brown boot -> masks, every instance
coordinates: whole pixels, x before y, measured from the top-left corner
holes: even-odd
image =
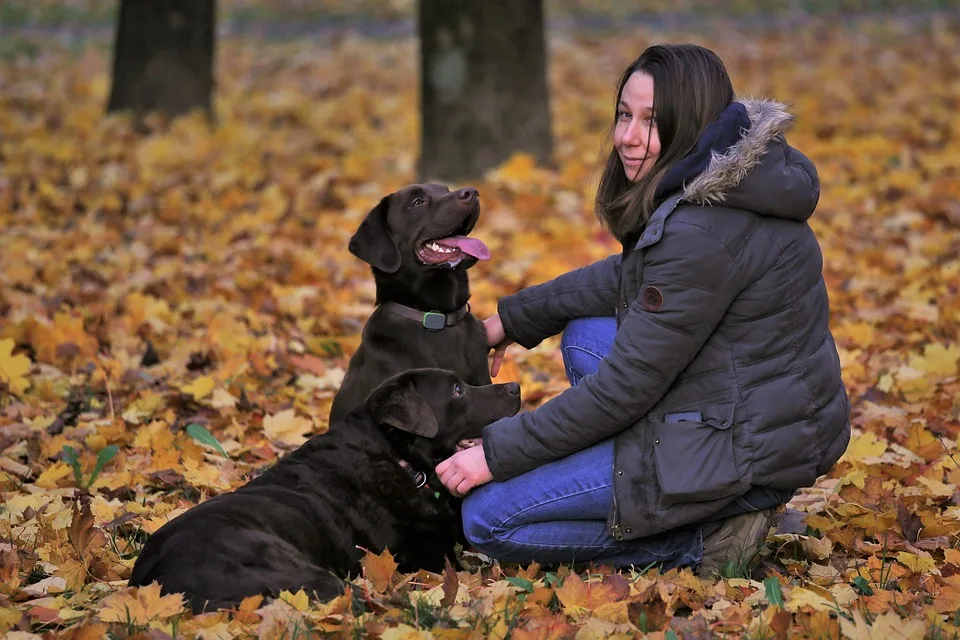
[[[697,575],[704,577],[717,577],[729,563],[740,569],[745,568],[761,543],[765,540],[775,516],[775,508],[770,508],[762,511],[747,513],[731,517],[716,523],[704,525],[703,558],[697,570]]]

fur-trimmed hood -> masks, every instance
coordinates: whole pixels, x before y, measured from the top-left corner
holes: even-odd
[[[820,185],[817,170],[808,158],[785,142],[785,134],[794,121],[794,117],[783,103],[760,99],[744,99],[739,102],[745,106],[751,124],[740,139],[723,154],[715,153],[706,169],[683,188],[683,200],[702,205],[719,205],[752,211],[758,214],[805,221],[813,212],[819,199]]]

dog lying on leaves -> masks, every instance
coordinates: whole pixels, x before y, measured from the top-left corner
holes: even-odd
[[[376,308],[364,326],[361,342],[351,359],[344,379],[331,407],[330,421],[334,422],[362,402],[369,392],[389,376],[411,368],[437,367],[453,371],[473,386],[490,384],[487,337],[482,324],[469,310],[468,301],[470,296],[467,270],[481,260],[489,259],[490,253],[484,242],[469,236],[480,216],[479,192],[469,187],[453,191],[440,184],[414,184],[386,196],[368,213],[349,242],[348,251],[371,266],[376,284]]]
[[[447,556],[452,560],[461,523],[433,469],[440,461],[453,454],[459,440],[479,436],[483,427],[497,419],[515,414],[520,409],[520,389],[516,383],[472,386],[450,371],[418,368],[391,377],[374,389],[364,404],[286,456],[260,476],[235,491],[209,499],[164,525],[148,539],[133,569],[129,584],[136,587],[158,581],[164,593],[184,593],[194,612],[237,606],[245,596],[303,590],[325,600],[344,592],[342,578],[360,574],[363,549],[378,553],[388,547],[404,573],[424,569],[441,573]]]

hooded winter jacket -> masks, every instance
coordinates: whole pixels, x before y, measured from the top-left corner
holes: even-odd
[[[618,330],[612,350],[596,372],[534,410],[497,421],[483,430],[485,457],[495,480],[504,480],[615,436],[614,493],[609,525],[616,539],[634,539],[709,519],[753,485],[792,490],[811,485],[840,459],[850,439],[849,404],[835,344],[828,326],[829,309],[819,244],[807,221],[819,200],[819,180],[813,162],[787,144],[784,135],[793,119],[782,104],[770,101],[744,100],[751,127],[723,155],[715,155],[702,173],[658,206],[632,249],[501,299],[498,308],[507,336],[528,349],[561,332],[569,320],[579,317],[616,315]]]

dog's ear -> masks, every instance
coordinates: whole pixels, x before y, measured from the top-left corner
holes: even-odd
[[[428,438],[434,438],[438,432],[438,424],[435,415],[427,403],[417,391],[410,376],[401,374],[385,381],[371,392],[368,397],[368,407],[378,423],[388,424],[400,430]]]
[[[399,269],[401,261],[400,249],[390,235],[387,226],[387,214],[389,206],[389,196],[386,196],[368,213],[350,240],[348,246],[350,253],[377,269],[389,273],[394,273]]]

